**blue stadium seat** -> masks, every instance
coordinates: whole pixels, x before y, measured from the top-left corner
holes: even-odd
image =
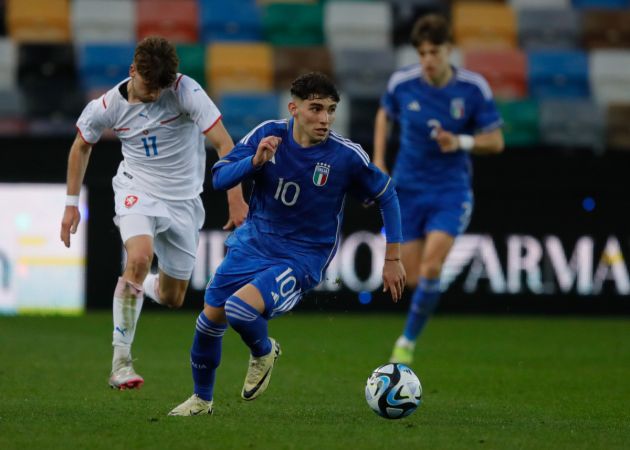
[[[278,118],[277,116],[279,108],[279,99],[277,95],[270,93],[252,94],[226,93],[221,96],[219,107],[223,115],[223,123],[230,134],[235,140],[239,140],[248,133],[261,122]]]
[[[580,20],[579,13],[572,9],[565,9],[555,8],[551,9],[543,8],[528,8],[517,11],[519,45],[523,50],[544,49],[570,49],[579,47],[580,31]]]
[[[572,0],[572,3],[575,8],[586,9],[624,9],[630,7],[630,0]]]
[[[134,53],[134,44],[109,45],[89,44],[78,47],[78,62],[79,76],[82,88],[87,91],[96,89],[109,88],[128,76],[129,67],[132,62]]]
[[[528,52],[528,79],[530,95],[535,98],[556,98],[589,97],[588,58],[585,52],[575,50],[539,50]]]
[[[262,40],[262,30],[261,11],[255,0],[242,0],[236,1],[214,0],[199,0],[200,14],[200,34],[202,43],[208,43],[216,41],[258,41]]]

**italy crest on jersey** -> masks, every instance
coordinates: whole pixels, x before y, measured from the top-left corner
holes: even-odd
[[[322,186],[326,184],[330,171],[330,165],[325,163],[318,162],[315,167],[313,175],[313,183],[317,186]]]
[[[451,100],[450,110],[451,116],[455,119],[460,119],[464,117],[465,111],[465,106],[464,99],[462,98],[455,98]]]

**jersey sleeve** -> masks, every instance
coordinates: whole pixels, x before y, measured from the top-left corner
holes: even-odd
[[[87,104],[76,123],[77,129],[85,142],[93,145],[99,141],[105,129],[113,127],[113,125],[110,121],[108,110],[107,92],[97,99],[93,100]]]
[[[352,183],[350,189],[350,193],[363,203],[369,204],[379,199],[384,194],[391,182],[391,178],[370,162],[367,154],[361,148],[359,152],[355,152],[352,161],[353,165],[352,170]]]
[[[381,97],[380,105],[385,111],[388,117],[391,119],[397,120],[399,115],[399,103],[396,94],[396,85],[393,85],[391,77],[386,90]]]
[[[483,79],[481,84],[477,86],[474,95],[475,113],[473,117],[473,127],[478,132],[489,132],[499,128],[503,125],[503,121],[496,106],[491,89],[485,79]]]
[[[208,131],[221,119],[221,115],[220,111],[201,86],[193,79],[185,75],[180,75],[175,83],[174,90],[176,95],[179,100],[182,111],[188,115],[204,134]]]

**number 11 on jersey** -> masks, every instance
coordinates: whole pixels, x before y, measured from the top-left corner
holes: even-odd
[[[150,140],[152,150],[153,152],[153,156],[154,156],[158,155],[157,142],[156,143],[157,137],[155,136],[150,136],[147,138],[141,138],[144,145],[145,152],[147,157],[151,157],[151,151],[149,147],[149,142]]]

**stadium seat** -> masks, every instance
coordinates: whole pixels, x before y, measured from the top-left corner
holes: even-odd
[[[595,99],[599,104],[604,105],[613,102],[630,102],[630,50],[592,50],[589,55],[589,62],[591,90]]]
[[[379,50],[391,48],[391,37],[393,25],[392,11],[389,5],[383,2],[349,1],[334,1],[326,3],[324,17],[324,26],[327,44],[333,52],[343,49],[370,49]]]
[[[195,0],[179,0],[174,2],[169,0],[137,0],[136,7],[137,22],[136,27],[138,40],[151,35],[158,35],[177,43],[196,43],[199,39],[199,19],[198,2]]]
[[[528,52],[528,76],[530,96],[535,98],[558,97],[588,97],[590,93],[588,75],[588,58],[584,52],[576,50],[538,50]]]
[[[507,5],[499,3],[468,1],[459,1],[453,5],[453,31],[456,44],[462,47],[503,48],[517,48],[516,18],[513,10]]]
[[[134,2],[129,0],[104,1],[100,0],[81,0],[73,2],[71,14],[72,18],[73,40],[77,45],[90,42],[101,43],[124,43],[135,42],[136,38],[135,22],[136,18],[136,11]]]
[[[623,48],[630,47],[630,11],[585,11],[582,18],[583,34],[583,46],[590,49],[595,48]]]
[[[333,76],[332,61],[332,57],[327,47],[321,46],[314,46],[312,47],[276,47],[273,49],[274,85],[275,89],[280,90],[288,89],[295,78],[302,74],[314,71],[321,72],[331,77]]]
[[[607,109],[607,127],[606,134],[607,146],[614,149],[630,151],[630,103],[611,103]]]
[[[13,88],[16,84],[17,54],[15,44],[13,41],[7,38],[0,38],[0,90],[9,89]]]
[[[135,46],[132,44],[103,45],[95,44],[88,44],[77,47],[79,76],[83,89],[87,91],[95,89],[109,89],[127,77],[129,72],[129,67],[133,60],[134,50]]]
[[[575,8],[588,9],[602,9],[606,8],[611,9],[623,9],[630,8],[630,0],[572,0],[572,3]]]
[[[223,115],[222,119],[226,128],[235,141],[239,140],[252,130],[256,126],[264,121],[281,118],[277,116],[279,108],[279,99],[277,95],[273,93],[245,94],[234,93],[226,93],[220,98],[219,109]]]
[[[520,47],[525,50],[546,49],[576,48],[580,46],[581,27],[579,14],[575,10],[555,8],[554,9],[542,8],[526,9],[518,11],[518,35]]]
[[[567,9],[571,8],[571,0],[509,0],[509,3],[512,8],[516,10],[527,9]]]
[[[527,96],[526,65],[526,59],[525,55],[521,50],[513,49],[482,50],[477,49],[464,51],[464,66],[468,69],[479,73],[485,77],[489,83],[496,98],[513,99],[517,99]]]
[[[422,16],[431,13],[437,13],[448,17],[450,12],[448,3],[441,0],[391,0],[388,2],[392,5],[393,11],[393,42],[394,46],[406,45],[410,43],[410,35],[414,24],[417,19]]]
[[[320,46],[324,44],[323,29],[323,12],[321,3],[273,3],[263,7],[263,16],[262,18],[265,40],[275,46]]]
[[[548,100],[540,102],[540,124],[542,141],[545,145],[569,148],[581,148],[590,149],[596,153],[604,150],[604,112],[589,100],[583,99],[564,100]]]
[[[70,17],[68,0],[5,0],[7,24],[11,38],[20,42],[40,42],[61,43],[70,42]]]
[[[388,80],[394,70],[394,54],[387,50],[338,50],[333,53],[335,76],[341,91],[353,98],[362,98],[379,99],[386,88]]]
[[[206,88],[205,65],[205,46],[198,44],[177,44],[176,47],[180,62],[178,71],[192,78],[199,83],[202,87]]]
[[[395,68],[401,68],[409,65],[418,64],[419,62],[419,56],[417,50],[410,45],[395,48]],[[451,49],[450,59],[450,63],[456,67],[463,67],[463,56],[461,50],[458,48],[453,46]]]
[[[504,122],[503,131],[506,147],[534,147],[540,141],[539,120],[539,110],[537,102],[530,99],[525,100],[507,101],[498,101],[497,105]]]
[[[208,45],[206,55],[206,80],[214,96],[226,92],[242,91],[247,92],[264,92],[271,91],[273,87],[273,60],[272,49],[268,44],[260,43],[217,43]]]
[[[204,43],[210,43],[220,41],[262,41],[261,7],[253,0],[228,1],[222,0],[199,0],[200,13],[201,41]]]

